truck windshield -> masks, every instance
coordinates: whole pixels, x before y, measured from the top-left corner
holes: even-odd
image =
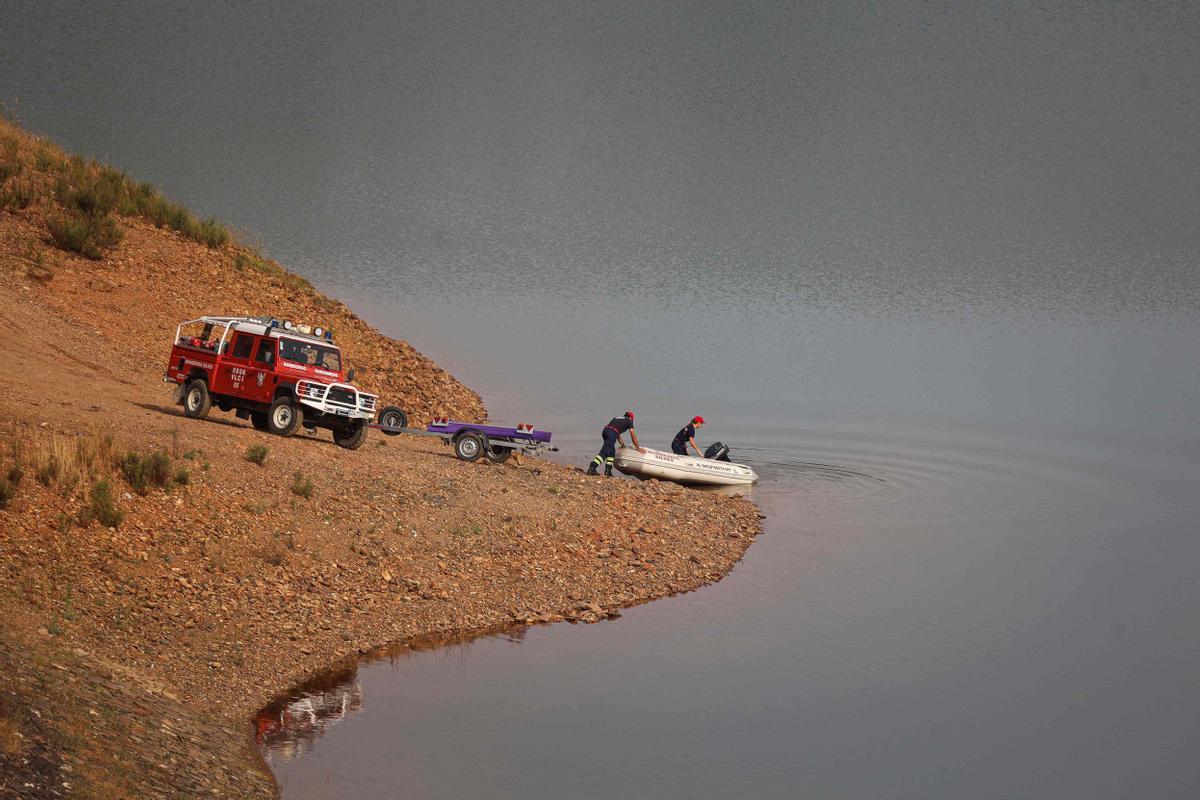
[[[279,339],[280,358],[287,360],[339,372],[341,371],[340,358],[340,352],[336,348],[298,340],[283,338]]]

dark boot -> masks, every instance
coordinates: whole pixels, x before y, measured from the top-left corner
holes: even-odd
[[[593,461],[588,467],[586,475],[598,475],[597,464]]]
[[[607,477],[613,477],[613,464],[606,464],[604,474]]]

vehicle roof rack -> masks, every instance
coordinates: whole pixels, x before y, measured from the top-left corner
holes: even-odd
[[[303,326],[268,315],[248,317],[220,316],[205,315],[197,319],[187,321],[180,324],[203,323],[237,327],[239,324],[243,325],[261,326],[262,330],[253,331],[261,335],[269,334],[277,336],[284,334],[292,335],[318,342],[333,344],[333,330],[320,326]]]

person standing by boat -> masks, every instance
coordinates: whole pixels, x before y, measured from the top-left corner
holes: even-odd
[[[599,453],[594,458],[587,471],[588,476],[598,474],[598,467],[603,463],[605,470],[604,475],[611,478],[615,457],[615,446],[618,442],[621,447],[625,446],[621,436],[627,430],[632,440],[633,446],[641,453],[646,452],[640,446],[634,428],[634,415],[633,411],[628,411],[621,417],[612,419],[608,425],[602,430],[603,443]]]
[[[697,428],[705,423],[703,416],[696,416],[677,433],[671,444],[671,451],[677,455],[688,456],[687,446],[690,444],[699,458],[705,457],[694,439]]]

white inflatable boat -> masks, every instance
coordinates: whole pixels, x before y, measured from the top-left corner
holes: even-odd
[[[692,485],[750,485],[758,480],[756,473],[748,466],[721,460],[678,455],[645,447],[645,453],[640,453],[632,447],[617,449],[614,465],[621,472],[641,478],[654,478]]]

